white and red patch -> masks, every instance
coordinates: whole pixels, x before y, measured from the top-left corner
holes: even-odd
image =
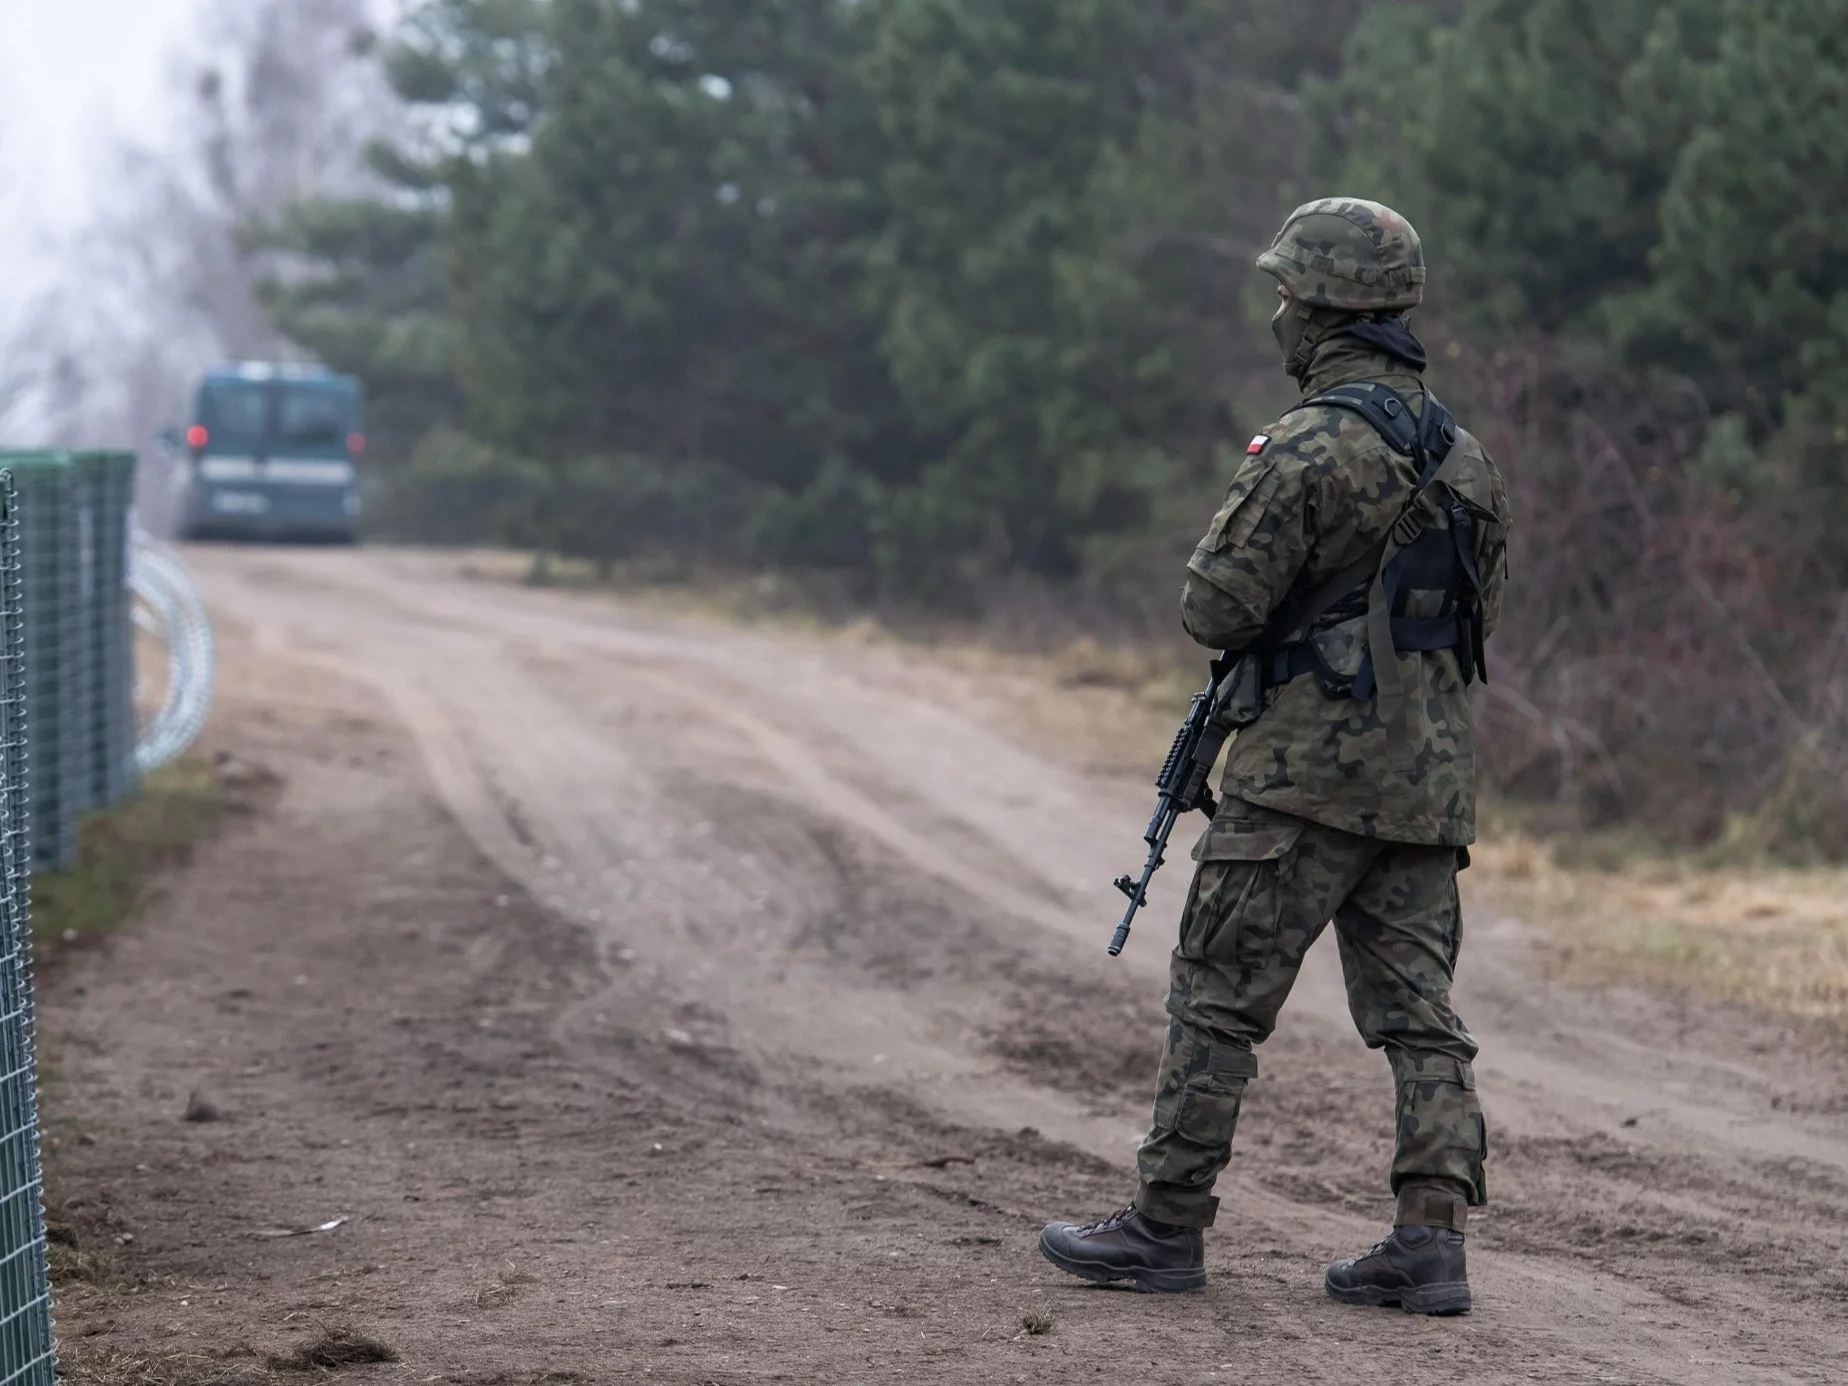
[[[1258,434],[1252,440],[1248,446],[1247,451],[1247,456],[1254,456],[1261,453],[1271,440],[1270,435]]]

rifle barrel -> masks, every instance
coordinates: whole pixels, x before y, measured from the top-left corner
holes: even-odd
[[[1213,742],[1213,754],[1200,763],[1202,743],[1207,740],[1214,698],[1220,682],[1230,671],[1231,664],[1223,654],[1214,664],[1207,688],[1193,696],[1187,717],[1175,736],[1157,778],[1157,803],[1144,835],[1149,851],[1140,879],[1132,888],[1128,875],[1116,881],[1129,897],[1128,906],[1108,946],[1109,956],[1119,956],[1126,944],[1136,914],[1146,902],[1146,892],[1156,871],[1163,865],[1166,845],[1177,820],[1184,813],[1200,807],[1211,817],[1217,812],[1217,802],[1204,783],[1224,736]]]
[[[1150,848],[1140,879],[1130,893],[1129,904],[1108,946],[1108,956],[1119,956],[1125,946],[1136,914],[1146,902],[1146,892],[1156,872],[1164,862],[1166,845],[1178,816],[1178,806],[1174,800],[1164,795],[1160,800],[1156,820],[1151,823],[1148,840]]]

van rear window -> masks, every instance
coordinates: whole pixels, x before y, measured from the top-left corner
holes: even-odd
[[[201,394],[200,421],[210,433],[212,451],[254,451],[261,448],[268,428],[268,392],[263,384],[255,382],[216,382],[206,385]]]
[[[309,449],[316,450],[343,449],[349,435],[357,430],[353,397],[349,393],[323,388],[284,386],[278,388],[276,435],[278,449]]]

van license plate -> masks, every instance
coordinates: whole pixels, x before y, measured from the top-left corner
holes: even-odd
[[[211,495],[211,507],[216,513],[232,515],[262,515],[269,511],[269,497],[259,492],[220,490]]]

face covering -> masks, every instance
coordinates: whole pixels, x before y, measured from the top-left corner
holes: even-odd
[[[1308,373],[1317,345],[1334,336],[1352,336],[1403,361],[1416,371],[1422,371],[1427,365],[1427,352],[1403,316],[1386,319],[1357,319],[1311,333],[1316,326],[1314,310],[1305,308],[1293,301],[1281,302],[1271,322],[1272,331],[1282,354],[1284,371],[1300,384]]]
[[[1309,312],[1291,299],[1281,302],[1271,322],[1272,331],[1281,352],[1284,372],[1299,381],[1307,368],[1309,352],[1304,350],[1305,339],[1309,326]]]
[[[1406,319],[1401,316],[1382,320],[1360,320],[1342,329],[1337,335],[1352,336],[1407,363],[1415,370],[1423,371],[1427,364],[1427,354],[1422,342],[1413,334]]]

